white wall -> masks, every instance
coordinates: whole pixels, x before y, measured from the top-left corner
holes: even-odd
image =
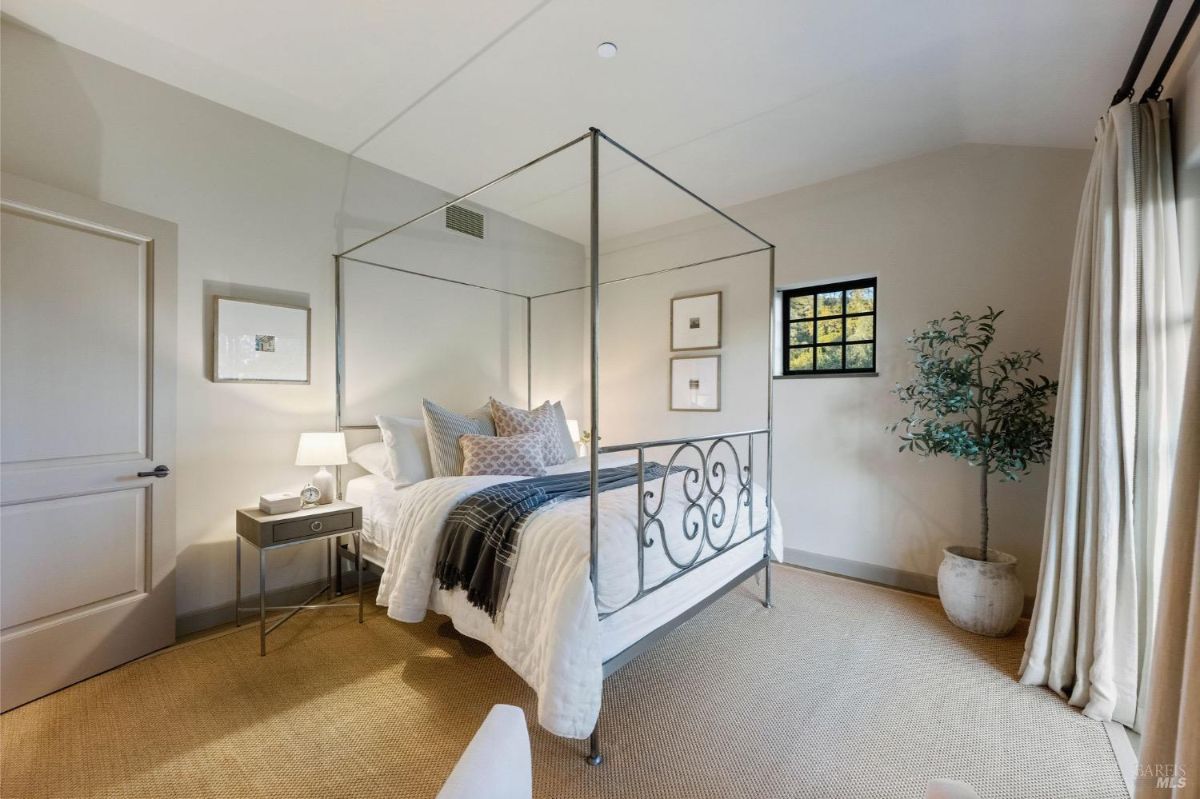
[[[489,393],[502,401],[525,407],[528,393],[527,304],[525,297],[472,288],[372,266],[348,259],[343,262],[343,280],[346,387],[343,423],[370,424],[382,408],[399,415],[419,416],[422,397],[441,403],[465,402],[471,410],[487,400]],[[475,204],[485,215],[485,237],[480,239],[445,230],[443,214],[435,214],[349,256],[525,295],[584,280],[584,246]],[[577,412],[584,391],[578,378],[566,386],[553,381],[578,358],[544,351],[542,345],[550,330],[572,322],[564,317],[565,305],[540,303],[531,310],[538,316],[533,374],[535,391],[560,390],[555,394],[534,393],[535,401],[563,399],[569,412]],[[579,347],[581,332],[575,326],[566,340]]]
[[[1044,373],[1056,377],[1077,210],[1090,153],[1080,150],[964,145],[727,209],[737,219],[777,245],[777,285],[784,286],[878,274],[878,376],[775,380],[776,435],[775,492],[789,549],[927,575],[935,574],[944,545],[975,542],[978,526],[978,472],[948,459],[925,461],[897,451],[897,441],[884,428],[904,412],[889,390],[908,373],[903,338],[922,323],[957,309],[976,314],[990,305],[1004,310],[996,347],[1007,349],[1041,348],[1045,358]],[[749,256],[660,278],[616,284],[602,294],[602,416],[606,437],[643,437],[728,430],[761,424],[766,366],[763,340],[767,297],[763,256]],[[711,288],[726,291],[723,413],[707,415],[666,411],[668,298]],[[602,260],[610,277],[745,249],[747,240],[710,216],[607,244]],[[1017,555],[1027,593],[1033,593],[1040,560],[1046,467],[1035,467],[1031,477],[1020,485],[992,485],[992,545]]]
[[[330,428],[333,404],[332,253],[444,200],[441,192],[7,24],[2,25],[3,169],[180,224],[178,488],[179,613],[226,603],[232,593],[231,514],[265,491],[297,488],[311,470],[290,466],[298,432]],[[973,540],[977,522],[975,473],[960,464],[901,456],[883,427],[902,413],[887,389],[906,372],[902,336],[931,317],[991,305],[1007,309],[999,345],[1043,348],[1047,374],[1055,375],[1077,205],[1089,154],[1083,151],[967,145],[731,208],[733,215],[777,244],[779,286],[864,274],[879,275],[882,377],[775,381],[777,428],[776,494],[790,548],[925,574],[934,574],[944,544]],[[680,280],[637,281],[604,289],[604,441],[757,426],[765,383],[762,258],[753,256],[680,273]],[[206,298],[217,292],[305,301],[313,306],[313,385],[295,387],[218,385],[207,380]],[[725,396],[721,415],[678,414],[666,411],[667,311],[669,296],[709,289],[726,291]],[[535,363],[553,357],[562,362],[535,377],[535,399],[568,394],[568,413],[584,418],[579,388],[585,373],[581,292],[534,302]],[[605,244],[605,277],[745,248],[746,239],[709,218]],[[1027,483],[993,490],[993,543],[1018,555],[1028,590],[1036,579],[1046,475],[1040,467]],[[272,587],[316,576],[315,554],[301,548],[278,554]],[[502,346],[510,365],[495,374],[518,396],[520,332]],[[476,387],[453,386],[445,402],[478,403]],[[412,363],[413,376],[435,365]]]
[[[334,401],[333,272],[331,254],[448,199],[439,190],[351,158],[332,149],[49,40],[5,22],[2,33],[2,166],[6,171],[178,223],[179,239],[177,462],[170,465],[177,484],[178,613],[186,614],[231,602],[233,589],[232,546],[234,508],[255,504],[260,493],[299,488],[312,470],[291,465],[300,431],[332,429]],[[395,373],[410,381],[399,387],[371,386],[404,414],[414,410],[412,384],[422,384],[430,371],[475,376],[441,383],[438,400],[464,406],[478,405],[490,391],[507,389],[508,397],[524,399],[524,318],[499,296],[466,289],[455,295],[463,303],[448,313],[410,318],[404,312],[427,307],[436,293],[411,284],[396,293],[396,340],[386,341]],[[213,384],[208,378],[208,299],[215,293],[306,303],[313,307],[311,386]],[[430,339],[471,335],[470,318],[497,320],[507,313],[508,327],[489,347],[458,347],[455,352],[479,359],[465,364],[419,360]],[[271,589],[323,575],[316,549],[301,547],[272,554]],[[531,280],[529,251],[509,246],[507,258],[483,259],[475,247],[463,270],[505,284],[514,269],[522,281]],[[582,269],[582,248],[542,233],[527,240],[545,264],[569,255],[568,269]],[[551,375],[575,368],[582,341],[575,338],[565,365],[546,364]],[[497,217],[493,229],[514,233],[522,224]],[[580,396],[577,383],[568,399],[569,412]],[[548,377],[546,390],[563,388]]]

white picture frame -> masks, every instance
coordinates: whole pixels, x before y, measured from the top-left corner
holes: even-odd
[[[705,356],[679,356],[670,358],[669,411],[702,412],[718,412],[721,407],[721,355],[707,355]]]
[[[671,351],[679,351],[719,349],[721,345],[722,292],[718,291],[672,298],[670,315]]]
[[[311,309],[306,307],[246,300],[219,296],[213,298],[212,378],[214,382],[310,384],[311,379],[310,333],[311,329]]]

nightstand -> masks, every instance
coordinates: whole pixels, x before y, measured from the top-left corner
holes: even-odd
[[[235,625],[240,626],[241,612],[254,610],[241,607],[241,552],[243,539],[259,550],[259,599],[258,606],[260,641],[260,656],[266,656],[266,637],[302,609],[353,609],[354,605],[346,602],[333,603],[333,568],[336,540],[339,536],[350,535],[354,538],[356,567],[361,571],[361,542],[362,506],[336,500],[329,504],[309,507],[290,513],[269,515],[256,508],[239,509],[236,513],[235,560],[236,585],[235,610]],[[327,584],[299,605],[266,606],[266,591],[267,551],[314,541],[327,541]],[[266,613],[275,610],[288,610],[286,615],[267,626]],[[363,622],[363,597],[360,583],[357,594],[358,623]],[[311,604],[322,594],[327,594],[326,604]]]

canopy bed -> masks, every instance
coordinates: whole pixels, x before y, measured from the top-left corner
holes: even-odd
[[[529,479],[502,474],[462,472],[469,433],[452,440],[449,456],[459,458],[429,479],[397,482],[394,475],[373,474],[348,480],[345,497],[365,507],[364,559],[383,570],[378,598],[392,619],[417,623],[430,610],[450,616],[458,632],[483,641],[537,691],[541,726],[565,738],[590,738],[588,762],[601,763],[598,720],[603,681],[696,613],[750,577],[762,577],[764,607],[771,603],[770,560],[782,551],[771,496],[772,411],[770,377],[774,369],[774,246],[593,127],[586,133],[467,194],[457,197],[335,255],[338,430],[380,432],[383,415],[374,424],[348,416],[347,336],[376,336],[370,326],[358,325],[346,301],[347,281],[365,269],[433,281],[446,291],[492,292],[524,313],[524,400],[530,414],[546,409],[534,407],[534,320],[545,302],[568,294],[586,300],[588,391],[580,394],[593,444],[581,459],[568,452]],[[738,281],[750,281],[757,266],[764,284],[758,306],[768,321],[762,356],[766,365],[764,424],[746,429],[601,445],[601,287],[646,278],[670,279],[677,272],[733,259],[750,264]],[[482,239],[483,221],[468,199],[505,185],[528,170],[568,151],[587,155],[587,177],[556,172],[558,197],[575,193],[587,207],[586,225],[576,227],[584,284],[521,291],[450,269],[439,273],[425,266],[443,262],[436,243],[445,230],[421,230],[444,219],[447,227]],[[628,187],[634,170],[706,212],[750,247],[667,264],[645,272],[601,278],[602,185],[610,176]],[[488,526],[517,507],[534,507],[499,535],[497,565],[487,570],[455,560],[447,551],[473,552],[492,540],[462,521],[486,517]],[[519,190],[507,189],[483,209],[507,202],[519,213],[540,207]],[[383,437],[428,434],[433,403],[425,402],[426,429],[383,430]],[[610,148],[623,164],[601,175],[601,147]],[[388,241],[408,233],[410,248],[399,255]],[[387,364],[357,371],[358,375],[385,373]],[[517,412],[493,400],[492,408]],[[432,449],[434,461],[447,455]]]

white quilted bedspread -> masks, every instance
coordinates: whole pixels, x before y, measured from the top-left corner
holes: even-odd
[[[532,514],[521,529],[519,550],[506,601],[495,621],[467,602],[465,591],[437,589],[434,571],[442,527],[450,511],[466,497],[487,486],[520,478],[501,476],[432,478],[404,489],[393,528],[382,542],[388,553],[377,600],[394,620],[420,623],[429,610],[448,615],[461,633],[483,641],[533,688],[539,697],[538,722],[547,730],[562,737],[586,738],[595,725],[601,704],[602,662],[630,644],[630,635],[648,632],[714,591],[729,578],[762,556],[763,536],[735,548],[600,623],[597,614],[621,610],[638,592],[636,485],[600,493],[598,603],[589,576],[589,498],[553,504]],[[702,532],[689,541],[682,520],[687,511],[689,532],[700,519],[700,509],[688,510],[682,484],[684,473],[669,476],[662,515],[669,550],[679,562],[688,563],[700,544],[702,558],[713,553]],[[711,532],[714,543],[745,540],[750,530],[748,509],[743,507],[733,528],[736,486],[731,476],[722,495],[726,515],[721,527]],[[662,536],[653,533],[654,545],[643,550],[647,588],[678,572],[664,554]],[[764,491],[754,490],[754,529],[765,526]],[[602,636],[602,627],[621,622],[623,616],[637,622],[616,636]],[[782,551],[782,531],[774,516],[772,554],[778,561]],[[580,458],[553,471],[586,470],[588,461]],[[603,458],[601,467],[627,463],[629,459]],[[709,507],[708,515],[720,519],[720,502]]]

